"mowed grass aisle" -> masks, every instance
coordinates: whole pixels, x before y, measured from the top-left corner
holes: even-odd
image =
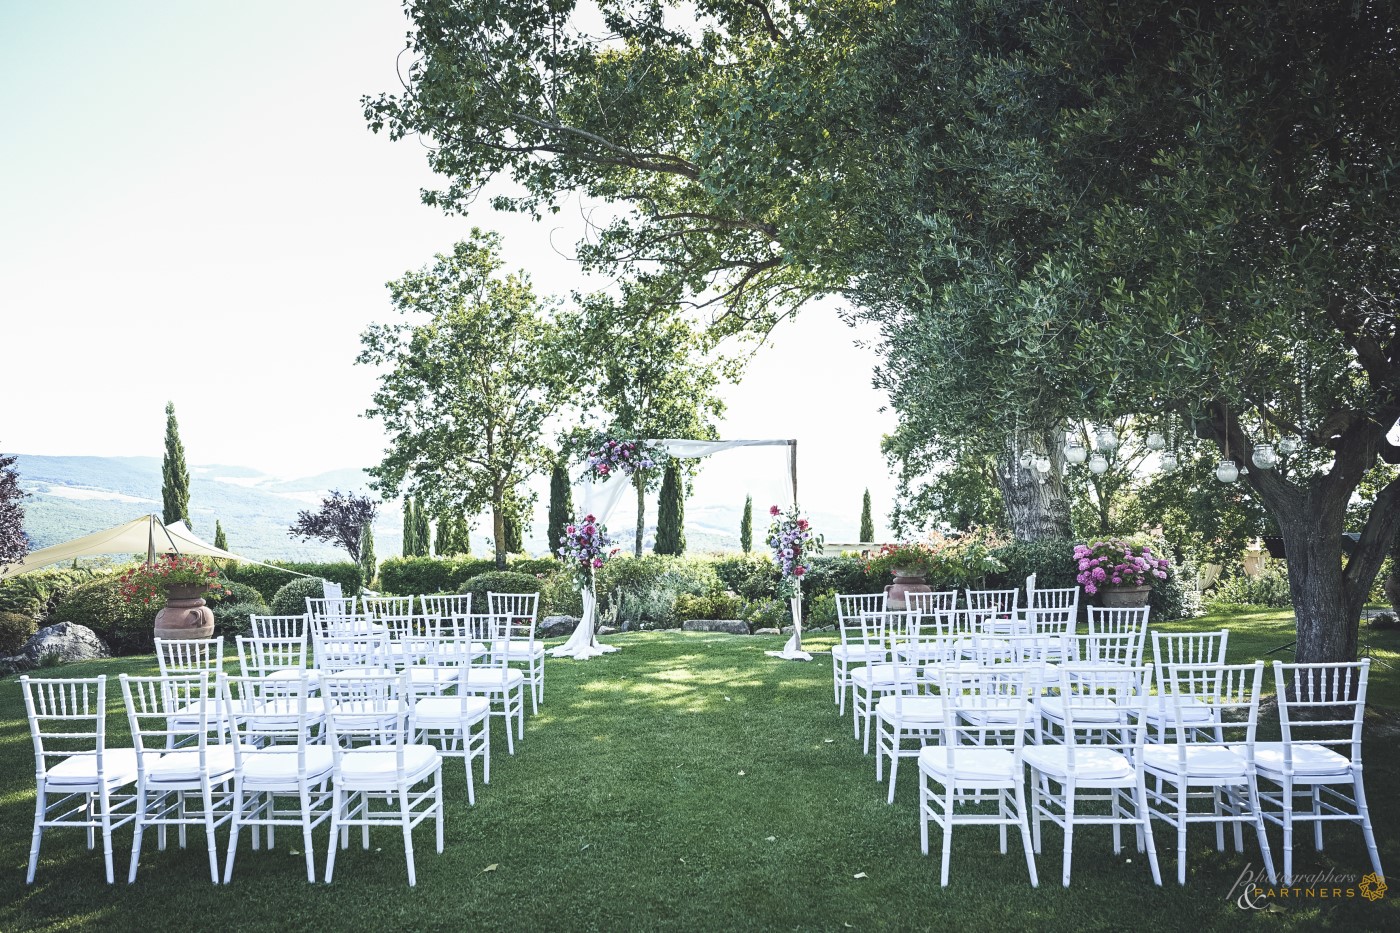
[[[231,886],[211,886],[200,832],[191,832],[190,849],[158,852],[149,838],[135,886],[103,884],[100,851],[87,852],[80,830],[48,833],[35,886],[23,885],[33,807],[33,758],[16,679],[0,685],[0,929],[281,929],[450,930],[481,929],[1106,929],[1203,930],[1239,927],[1379,929],[1400,923],[1400,887],[1382,903],[1299,901],[1272,913],[1243,911],[1226,897],[1247,862],[1258,866],[1257,854],[1215,853],[1209,828],[1193,831],[1187,888],[1175,885],[1174,842],[1158,831],[1165,888],[1153,887],[1145,859],[1129,849],[1113,857],[1108,827],[1088,827],[1077,832],[1073,888],[1059,887],[1061,834],[1047,824],[1039,890],[1031,890],[1015,833],[1006,856],[999,855],[994,827],[961,828],[954,838],[951,887],[937,885],[937,858],[918,853],[915,769],[905,762],[896,804],[886,806],[882,787],[831,701],[829,655],[806,665],[766,658],[777,639],[662,632],[616,636],[623,652],[585,662],[548,661],[546,701],[511,758],[498,728],[493,741],[493,781],[468,808],[460,761],[445,762],[446,852],[437,856],[430,824],[415,835],[419,887],[408,889],[399,832],[377,830],[366,853],[353,832],[351,847],[339,855],[333,885],[305,883],[299,833],[280,832],[276,851],[252,852],[244,836]],[[1395,719],[1388,709],[1367,738],[1367,781],[1385,865],[1400,865]],[[1306,840],[1298,847],[1298,871],[1369,872],[1358,829],[1337,826],[1319,858]],[[151,659],[121,659],[65,668],[64,676],[109,673],[112,740],[124,743],[127,731],[115,674],[151,672]],[[124,878],[130,828],[116,834],[117,875]],[[317,872],[324,869],[326,830],[317,833]]]

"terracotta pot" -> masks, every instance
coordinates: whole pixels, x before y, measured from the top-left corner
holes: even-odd
[[[1144,584],[1136,586],[1109,586],[1101,589],[1102,605],[1106,608],[1136,608],[1146,606],[1151,589],[1149,585]]]
[[[905,594],[911,592],[932,592],[932,588],[926,583],[926,574],[917,571],[895,568],[894,573],[894,582],[885,588],[886,604],[889,609],[896,610],[903,610],[907,608]]]
[[[154,637],[167,640],[211,638],[214,628],[214,615],[203,599],[206,587],[198,585],[175,585],[168,588],[165,607],[155,616]]]

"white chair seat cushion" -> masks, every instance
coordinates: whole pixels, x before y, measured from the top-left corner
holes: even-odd
[[[456,726],[464,723],[475,723],[490,713],[490,702],[484,698],[476,696],[465,697],[432,697],[419,700],[414,708],[414,721],[420,727]]]
[[[853,682],[859,685],[870,687],[894,687],[896,675],[896,665],[886,663],[869,665],[854,670],[851,675]],[[898,675],[902,683],[912,687],[917,678],[917,669],[916,665],[900,664],[898,668]]]
[[[1028,727],[1033,726],[1035,721],[1035,704],[1027,699],[1019,701],[1024,707],[1019,711],[1011,705],[1011,700],[1007,699],[1000,703],[993,704],[984,698],[977,701],[976,708],[959,710],[961,717],[968,722],[977,723],[1013,723],[1019,718]]]
[[[97,771],[97,760],[95,755],[75,755],[64,759],[46,771],[46,780],[49,785],[66,786],[98,786]],[[137,758],[134,748],[110,748],[104,750],[103,759],[104,781],[108,787],[119,787],[135,780],[137,773]]]
[[[1180,702],[1181,721],[1185,724],[1209,724],[1216,721],[1214,708],[1208,704],[1194,698],[1186,698]],[[1164,706],[1155,703],[1151,703],[1145,716],[1150,724],[1176,723],[1178,706],[1169,702]]]
[[[905,723],[929,723],[942,724],[944,719],[943,702],[940,697],[918,696],[905,696],[898,698],[890,694],[881,698],[876,705],[876,715],[886,722],[893,722],[897,717]]]
[[[511,659],[531,659],[544,656],[545,647],[539,643],[512,639],[506,645],[506,656]],[[491,651],[499,656],[503,646],[500,641],[492,642]]]
[[[1327,746],[1309,743],[1297,743],[1292,746],[1293,775],[1309,777],[1342,776],[1348,774],[1351,764],[1350,760]],[[1282,776],[1285,764],[1284,744],[1280,742],[1262,742],[1255,745],[1255,762],[1257,772],[1270,777]]]
[[[511,689],[523,684],[524,678],[523,673],[518,669],[498,669],[483,668],[470,670],[461,682],[468,691]]]
[[[246,787],[261,786],[295,786],[297,782],[297,755],[295,747],[288,747],[278,750],[261,750],[243,753],[243,782]],[[333,766],[333,750],[327,745],[308,745],[305,750],[307,779],[314,782],[329,774]]]
[[[960,780],[975,781],[1003,781],[1010,783],[1020,780],[1015,757],[1010,751],[1004,749],[957,746],[953,750],[953,777]],[[948,777],[948,748],[941,746],[928,746],[920,751],[918,760],[921,771],[935,777]]]
[[[317,671],[299,668],[282,668],[271,671],[264,676],[265,680],[277,682],[286,681],[296,682],[303,674],[307,680],[309,688],[314,689],[319,685],[319,675]]]
[[[1077,702],[1072,705],[1072,712],[1075,723],[1115,723],[1120,721],[1121,713],[1117,706],[1110,702],[1088,705]],[[1060,697],[1047,697],[1040,701],[1040,709],[1043,715],[1058,722],[1063,722],[1065,718],[1064,700]]]
[[[873,658],[877,658],[882,661],[887,658],[887,652],[880,648],[861,644],[842,644],[834,646],[831,650],[833,657],[848,661],[856,661],[865,662]]]
[[[196,749],[162,752],[146,752],[145,765],[148,782],[168,783],[186,783],[200,780],[201,774],[200,754]],[[205,753],[204,770],[213,781],[231,775],[234,769],[234,753],[231,745],[209,745]]]
[[[451,667],[410,667],[409,672],[410,683],[418,687],[445,687],[455,682],[460,675],[460,669]]]
[[[1178,755],[1178,744],[1152,744],[1144,746],[1143,759],[1145,766],[1152,770],[1191,777],[1214,778],[1245,777],[1248,765],[1245,757],[1230,749],[1208,745],[1192,745],[1188,743],[1185,747],[1185,770],[1181,768]]]
[[[397,765],[396,752],[391,748],[366,747],[348,750],[342,753],[336,780],[347,785],[365,785],[379,787],[391,785],[395,782]],[[436,748],[426,745],[405,745],[403,749],[404,770],[409,783],[415,783],[432,772],[440,760],[440,754]]]
[[[1087,746],[1076,746],[1074,761],[1074,776],[1077,781],[1130,781],[1134,779],[1134,767],[1124,755],[1112,749]],[[1069,777],[1068,749],[1062,745],[1039,745],[1027,747],[1024,753],[1024,761],[1037,770],[1056,777]]]

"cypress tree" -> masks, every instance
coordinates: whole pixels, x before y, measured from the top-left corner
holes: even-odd
[[[403,557],[407,558],[417,556],[416,547],[416,525],[414,503],[412,496],[405,496],[403,503],[403,527],[401,552]]]
[[[362,570],[362,585],[366,587],[371,586],[377,573],[377,562],[374,547],[372,522],[366,522],[361,538],[361,550],[359,562]]]
[[[456,553],[453,540],[454,520],[450,514],[442,514],[436,520],[433,545],[436,556],[445,557]]]
[[[214,547],[218,548],[222,550],[227,550],[228,546],[226,537],[220,521],[216,519],[216,523],[215,534],[213,543]]]
[[[465,514],[459,512],[455,517],[453,522],[454,528],[453,535],[454,553],[461,556],[469,556],[471,552],[470,537],[470,525]]]
[[[415,541],[415,555],[424,557],[431,556],[431,534],[429,517],[422,501],[415,502],[414,519]]]
[[[551,555],[556,554],[572,512],[571,489],[568,475],[563,462],[555,462],[551,475],[550,494],[548,517],[547,538],[548,550]]]
[[[183,445],[180,438],[173,403],[169,401],[166,407],[167,420],[165,438],[165,450],[162,469],[163,522],[168,525],[181,520],[190,526],[189,511],[190,481]]]
[[[680,556],[685,552],[684,521],[684,491],[677,460],[673,458],[667,461],[659,494],[657,528],[654,553]]]
[[[509,554],[523,553],[523,535],[522,518],[517,508],[513,507],[508,510],[505,520],[504,534],[505,552]]]
[[[872,502],[870,492],[867,487],[864,493],[860,524],[860,535],[858,540],[863,543],[870,543],[874,541],[874,529],[872,513]]]
[[[741,521],[740,534],[740,541],[743,552],[748,553],[752,551],[753,528],[753,511],[752,496],[748,495],[746,499]]]

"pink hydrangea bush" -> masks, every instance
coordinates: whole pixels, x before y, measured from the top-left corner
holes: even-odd
[[[1095,594],[1103,587],[1151,585],[1159,580],[1167,580],[1170,561],[1154,554],[1150,544],[1139,545],[1119,539],[1111,539],[1076,545],[1073,552],[1078,571],[1076,579],[1088,594]]]

